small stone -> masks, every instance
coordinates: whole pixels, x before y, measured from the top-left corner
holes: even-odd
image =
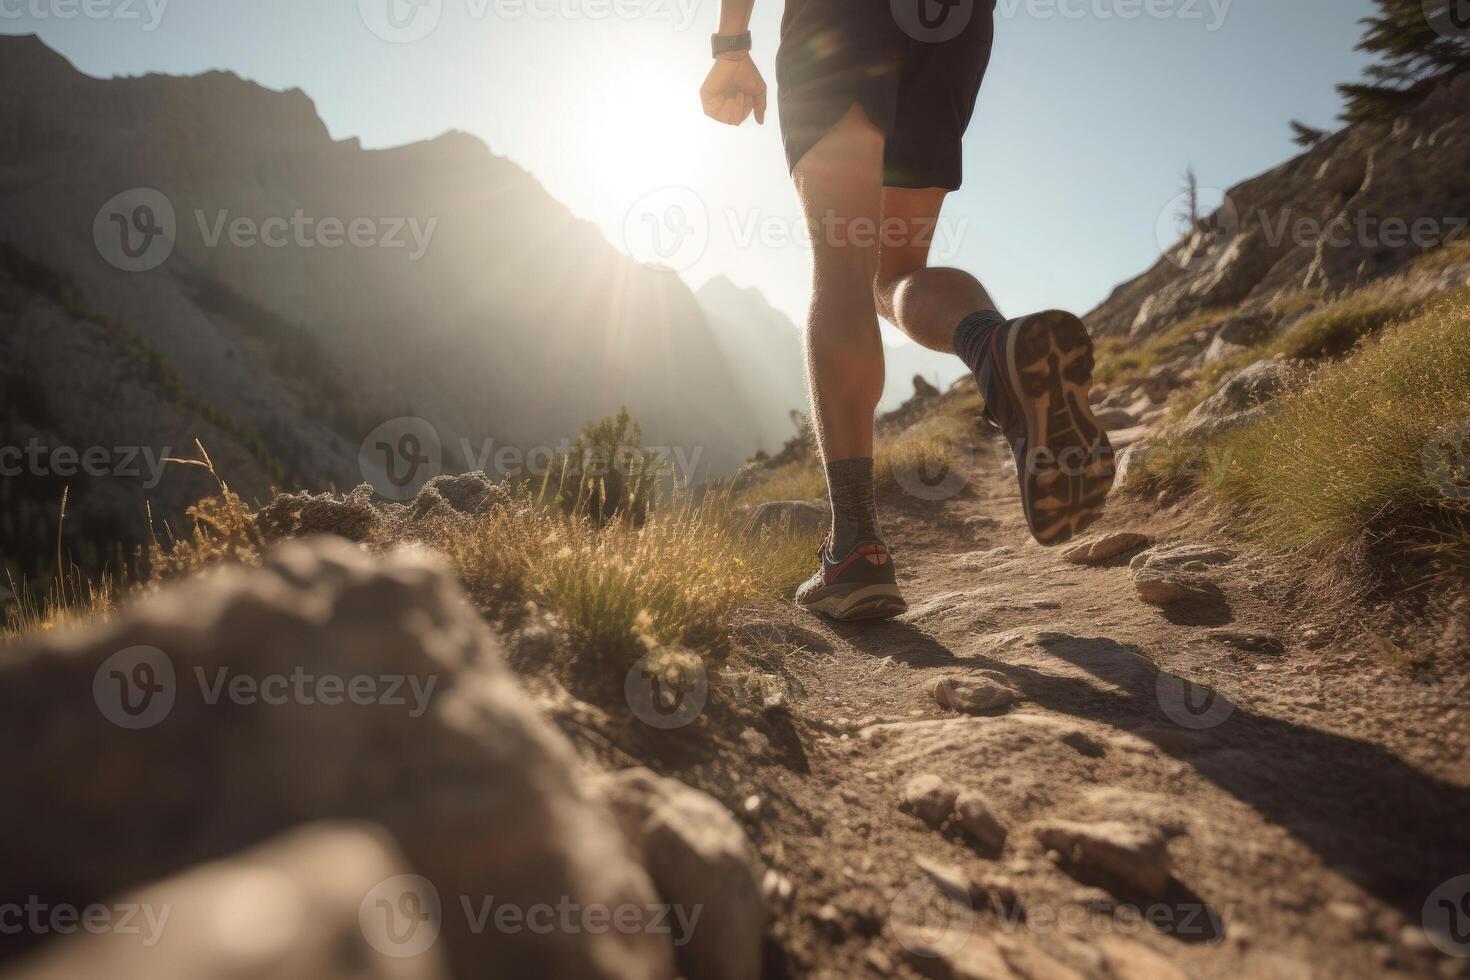
[[[745,799],[742,806],[744,814],[749,817],[756,817],[760,815],[763,807],[763,802],[762,797],[756,794],[752,794]]]
[[[745,728],[740,733],[739,738],[749,752],[756,755],[763,755],[769,752],[771,747],[768,737],[753,728]]]
[[[1019,907],[1020,901],[1012,879],[1005,874],[989,873],[972,882],[973,888],[980,902],[990,905],[992,911],[999,913],[1013,911]]]
[[[789,878],[773,869],[768,869],[764,876],[762,884],[762,892],[768,901],[777,900],[784,902],[789,900],[793,892],[793,887]]]
[[[871,947],[864,953],[864,960],[868,967],[880,975],[886,976],[891,974],[893,970],[893,964],[891,959],[885,952],[875,947]]]
[[[982,676],[972,677],[950,677],[941,679],[934,684],[931,692],[936,702],[943,708],[957,712],[976,715],[1002,713],[1021,697],[1020,692],[1009,686]]]
[[[1327,908],[1328,914],[1345,925],[1356,934],[1362,934],[1365,930],[1368,923],[1368,913],[1362,906],[1354,902],[1342,900],[1336,900],[1328,903]]]
[[[945,894],[951,898],[967,905],[971,900],[971,884],[969,878],[963,870],[956,866],[934,861],[921,857],[916,857],[915,862],[921,871]]]
[[[1102,758],[1106,753],[1106,747],[1102,741],[1085,732],[1079,730],[1070,732],[1062,736],[1061,741],[1084,756],[1091,758]]]
[[[932,774],[922,774],[912,778],[905,784],[902,796],[904,805],[932,828],[938,829],[954,812],[957,793],[953,788],[947,786],[941,778]]]
[[[967,790],[958,794],[954,806],[960,828],[970,838],[992,849],[999,850],[1003,848],[1008,834],[1007,829],[995,815],[986,800],[978,791]]]
[[[1166,837],[1159,828],[1118,821],[1087,823],[1068,821],[1052,821],[1038,826],[1035,833],[1041,844],[1060,853],[1068,864],[1080,871],[1098,873],[1111,877],[1150,896],[1162,895],[1166,890],[1172,872]]]
[[[1146,544],[1151,540],[1147,535],[1134,532],[1117,532],[1085,540],[1074,545],[1061,553],[1063,559],[1074,564],[1093,564],[1102,562]]]

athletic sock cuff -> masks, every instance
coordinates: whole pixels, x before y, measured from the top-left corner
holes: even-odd
[[[974,312],[961,320],[955,331],[953,342],[956,353],[971,371],[978,375],[988,354],[990,339],[995,330],[1007,322],[997,310],[987,309]]]

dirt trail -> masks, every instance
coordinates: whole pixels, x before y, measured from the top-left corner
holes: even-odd
[[[1443,956],[1421,928],[1424,901],[1440,883],[1470,871],[1470,789],[1464,697],[1445,686],[1418,685],[1371,653],[1336,643],[1354,624],[1313,622],[1314,600],[1268,562],[1225,544],[1237,557],[1209,569],[1219,597],[1163,609],[1141,602],[1127,564],[1138,548],[1096,566],[1078,566],[1028,540],[1011,475],[987,468],[961,497],[938,503],[898,494],[884,501],[885,523],[912,609],[898,621],[873,625],[832,624],[798,614],[747,628],[785,645],[792,689],[788,709],[768,713],[744,742],[756,746],[763,770],[736,774],[722,795],[761,794],[763,808],[750,826],[770,867],[790,882],[789,898],[773,876],[789,973],[815,976],[1158,977],[1465,976],[1470,960]],[[906,782],[931,773],[953,790],[976,790],[1009,834],[1002,848],[973,842],[948,823],[935,830],[900,803]],[[945,678],[995,681],[1020,693],[1016,704],[986,716],[941,709],[930,690]],[[1037,840],[1036,823],[1059,820],[1145,838],[1142,847],[1109,864],[1108,843],[1046,848]],[[1157,542],[1200,541],[1183,516],[1133,514],[1118,500],[1096,531],[1141,530]],[[1158,840],[1166,840],[1173,871],[1162,889],[1132,884],[1159,870]]]

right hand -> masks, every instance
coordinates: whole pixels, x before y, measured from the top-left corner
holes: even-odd
[[[748,52],[737,58],[717,57],[700,91],[703,108],[706,115],[722,123],[739,126],[753,111],[758,124],[763,124],[767,103],[766,83]]]

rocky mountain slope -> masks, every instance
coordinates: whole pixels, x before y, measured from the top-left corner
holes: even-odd
[[[1467,237],[1470,212],[1470,76],[1460,76],[1436,88],[1429,97],[1392,121],[1359,124],[1332,135],[1293,160],[1228,190],[1225,204],[1166,251],[1149,271],[1121,285],[1085,319],[1096,337],[1148,337],[1203,310],[1238,307],[1244,312],[1261,309],[1275,297],[1301,289],[1336,293],[1397,272],[1416,257]]]
[[[86,77],[34,37],[0,37],[0,243],[7,248],[0,367],[8,373],[5,445],[41,432],[44,443],[85,449],[102,436],[112,446],[186,448],[196,435],[230,461],[224,472],[247,497],[267,497],[271,485],[350,486],[360,481],[359,444],[376,426],[401,416],[421,417],[437,432],[447,470],[478,468],[485,445],[556,446],[626,402],[650,445],[696,449],[702,472],[727,473],[761,446],[748,422],[757,393],[744,389],[693,296],[678,277],[635,264],[547,194],[531,175],[463,133],[382,151],[331,138],[305,93],[269,91],[228,73],[101,79]],[[75,514],[134,526],[145,502],[136,484],[77,479]],[[174,397],[169,412],[155,409],[148,371],[163,372]],[[83,323],[103,324],[131,353],[98,346]],[[21,379],[39,380],[25,406],[12,393]]]

